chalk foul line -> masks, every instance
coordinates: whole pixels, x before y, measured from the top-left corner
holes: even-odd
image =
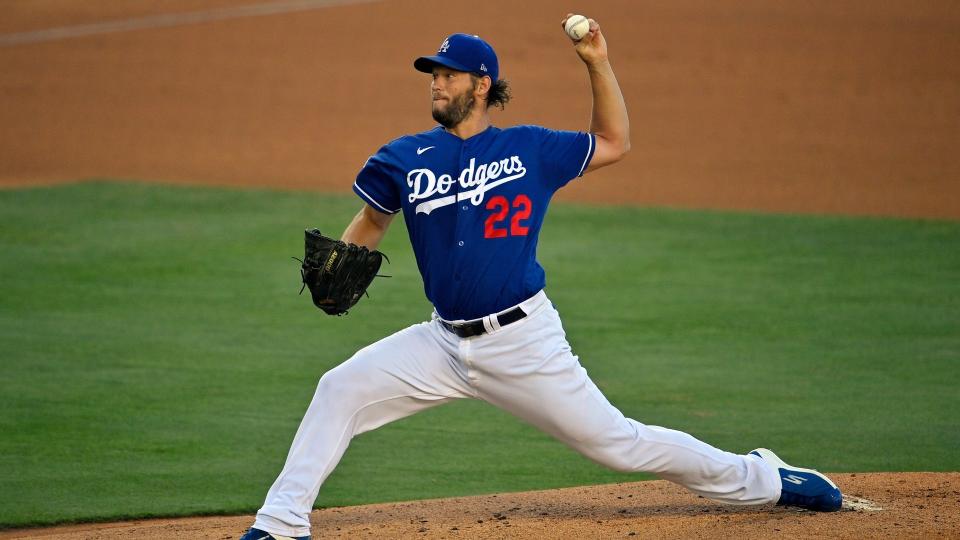
[[[145,29],[152,29],[210,22],[240,18],[262,16],[312,10],[330,7],[374,2],[379,0],[287,0],[201,11],[163,14],[80,25],[61,27],[16,33],[0,34],[0,47],[36,43],[89,36]]]

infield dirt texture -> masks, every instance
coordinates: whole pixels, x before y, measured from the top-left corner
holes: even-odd
[[[503,76],[511,81],[515,98],[505,111],[492,114],[495,124],[535,123],[562,129],[585,129],[590,114],[587,77],[558,25],[565,10],[581,11],[601,23],[631,115],[633,151],[624,162],[592,174],[558,193],[558,201],[684,208],[960,220],[960,4],[951,0],[883,3],[864,0],[773,3],[765,0],[644,2],[623,1],[562,5],[547,1],[466,3],[434,0],[341,1],[169,0],[161,3],[64,0],[13,0],[0,9],[0,185],[15,189],[93,178],[119,178],[170,183],[283,188],[347,193],[360,164],[386,140],[429,127],[427,79],[412,69],[412,58],[435,50],[445,33],[476,32],[497,46]],[[960,472],[840,473],[832,475],[852,501],[846,512],[824,515],[782,509],[721,507],[660,481],[317,510],[313,516],[316,537],[536,538],[683,537],[960,537]],[[0,532],[0,538],[234,538],[252,522],[247,515],[81,525]],[[946,440],[957,442],[957,384],[945,398],[939,414],[953,415]],[[939,352],[960,366],[956,332]],[[960,268],[943,269],[945,290],[954,291]],[[2,456],[8,471],[18,465],[10,456]]]

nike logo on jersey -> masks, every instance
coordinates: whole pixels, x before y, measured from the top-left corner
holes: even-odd
[[[433,148],[435,148],[435,146],[427,146],[429,147],[422,148],[418,147],[416,151],[418,156],[429,150]]]
[[[432,170],[425,168],[410,170],[407,175],[407,184],[413,191],[407,196],[410,203],[438,195],[445,195],[456,182],[465,190],[453,195],[435,198],[421,203],[416,206],[415,212],[428,214],[435,209],[469,199],[474,206],[482,204],[486,192],[505,183],[524,177],[527,171],[518,155],[511,157],[488,163],[476,165],[476,158],[471,158],[469,166],[461,171],[456,180],[449,174],[436,175]]]

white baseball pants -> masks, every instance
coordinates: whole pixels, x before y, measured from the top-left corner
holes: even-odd
[[[293,442],[284,467],[258,513],[254,527],[285,536],[309,535],[309,514],[323,482],[339,462],[352,437],[426,409],[460,398],[481,399],[527,421],[594,461],[618,471],[652,473],[683,486],[704,497],[732,504],[762,504],[778,500],[781,482],[777,473],[756,457],[724,452],[681,432],[640,423],[626,417],[605,399],[572,352],[557,312],[543,291],[519,305],[529,316],[500,329],[494,317],[485,317],[488,334],[463,339],[443,328],[436,320],[411,326],[358,351],[352,358],[323,375]]]

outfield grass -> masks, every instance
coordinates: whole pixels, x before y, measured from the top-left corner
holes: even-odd
[[[381,248],[391,256],[390,280],[376,280],[367,298],[346,318],[326,318],[299,291],[298,265],[289,256],[302,254],[302,229],[314,225],[338,235],[361,203],[354,197],[260,190],[231,190],[101,182],[0,192],[0,526],[182,514],[253,512],[275,476],[320,375],[368,343],[429,315],[403,225],[398,222]],[[832,471],[960,470],[960,223],[583,207],[557,204],[548,219],[538,253],[548,273],[548,291],[561,313],[571,342],[586,368],[614,403],[642,422],[682,429],[718,446],[741,453],[761,444],[776,449],[786,459]],[[320,495],[323,506],[632,480],[643,477],[608,472],[506,415],[480,403],[459,401],[358,437]]]

